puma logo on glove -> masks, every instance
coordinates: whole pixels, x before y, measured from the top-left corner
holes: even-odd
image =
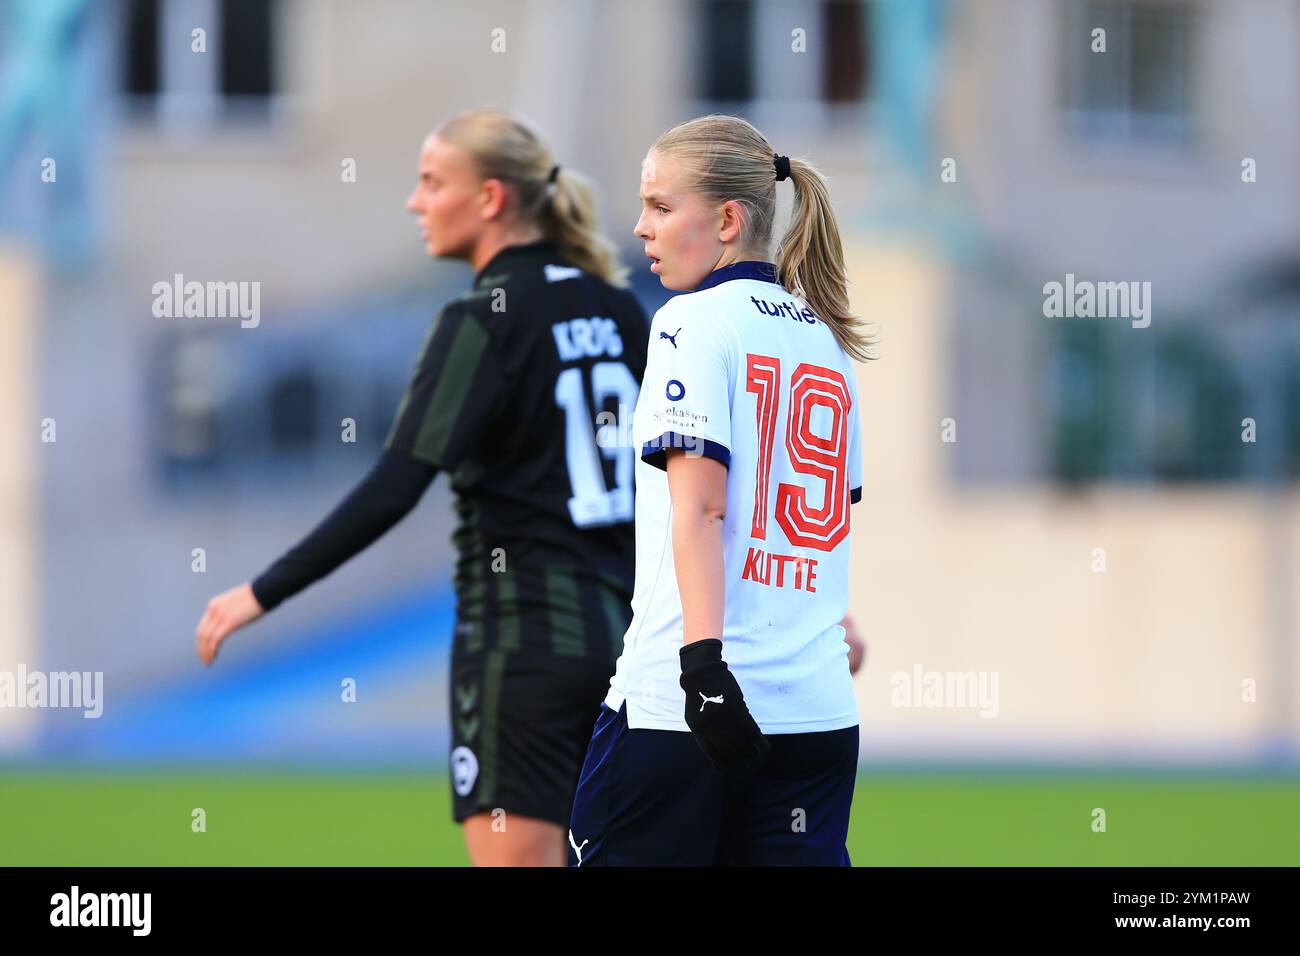
[[[770,743],[763,734],[747,708],[739,685],[722,658],[722,641],[716,637],[686,644],[680,651],[681,673],[680,683],[686,694],[685,720],[700,747],[716,769],[723,770],[744,766],[762,759],[770,749]],[[697,693],[701,702],[697,710],[693,703]],[[709,702],[718,705],[705,711]]]

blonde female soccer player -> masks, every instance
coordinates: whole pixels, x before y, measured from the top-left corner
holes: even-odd
[[[470,856],[479,865],[563,865],[569,809],[585,749],[628,622],[633,566],[633,449],[597,440],[598,417],[634,406],[645,361],[646,319],[635,297],[624,287],[611,245],[596,232],[594,199],[581,177],[556,165],[544,141],[524,123],[498,111],[474,111],[451,119],[424,139],[417,184],[407,202],[430,256],[466,260],[476,272],[472,288],[446,305],[433,325],[378,461],[361,483],[312,533],[254,580],[213,598],[197,629],[198,655],[209,665],[226,637],[360,552],[413,509],[439,470],[450,474],[457,512],[456,623],[452,642],[450,763],[454,818],[462,824]],[[506,811],[506,827],[493,826],[496,808]]]
[[[825,182],[812,165],[778,154],[752,124],[731,116],[707,116],[676,126],[657,140],[643,164],[640,217],[635,230],[664,287],[689,293],[669,300],[652,321],[646,373],[632,431],[638,446],[636,520],[637,556],[632,621],[582,769],[569,832],[570,865],[849,864],[845,842],[858,758],[858,716],[843,627],[849,596],[850,505],[861,497],[861,441],[853,359],[870,358],[862,322],[849,313],[840,238]],[[788,181],[794,190],[792,220],[773,261],[768,261],[777,187]]]

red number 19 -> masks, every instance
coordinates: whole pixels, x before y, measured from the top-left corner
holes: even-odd
[[[853,405],[848,387],[842,372],[802,362],[791,375],[789,412],[785,443],[791,466],[797,473],[822,479],[826,484],[821,507],[809,507],[807,488],[782,481],[777,487],[776,518],[792,544],[824,551],[832,551],[849,532],[849,506],[847,458],[849,415]],[[780,359],[748,353],[746,390],[755,394],[759,450],[751,536],[766,540],[770,476],[775,427],[780,397]],[[826,407],[831,413],[830,436],[820,437],[811,430],[811,413],[816,406]]]

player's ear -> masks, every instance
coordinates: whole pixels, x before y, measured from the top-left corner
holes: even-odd
[[[725,243],[737,240],[741,234],[744,218],[744,210],[740,203],[734,200],[727,200],[721,208],[721,224],[719,232],[719,240]]]
[[[489,221],[499,218],[504,210],[508,196],[507,190],[508,188],[502,180],[496,178],[492,178],[484,181],[481,187],[479,216],[485,221]]]

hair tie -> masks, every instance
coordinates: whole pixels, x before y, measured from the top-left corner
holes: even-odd
[[[547,181],[552,184],[556,182],[561,167],[557,164],[552,167]]]
[[[774,165],[776,172],[776,181],[779,182],[790,178],[790,159],[786,156],[774,155]]]

